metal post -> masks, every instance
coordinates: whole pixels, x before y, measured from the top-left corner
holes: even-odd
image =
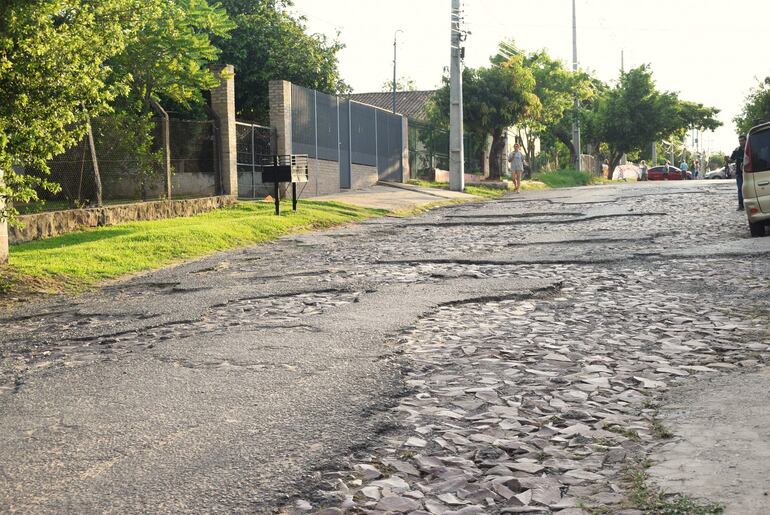
[[[575,169],[580,171],[580,157],[582,149],[581,142],[581,137],[579,117],[579,101],[576,94],[574,100],[573,127],[573,143],[576,155]],[[573,10],[573,72],[578,72],[577,38],[576,7],[576,1],[573,0],[572,4]]]
[[[464,159],[463,136],[463,107],[462,84],[462,67],[460,46],[461,42],[461,0],[452,0],[451,25],[451,37],[450,44],[451,48],[450,63],[450,182],[450,190],[455,191],[464,191]]]
[[[658,166],[657,165],[657,142],[653,142],[652,144],[651,161],[650,167]]]
[[[249,127],[251,127],[251,158],[252,164],[251,169],[252,194],[252,198],[256,198],[255,179],[256,168],[255,135],[255,128],[253,124]]]
[[[396,70],[397,66],[397,34],[404,31],[399,29],[395,31],[394,35],[393,50],[393,73],[392,96],[392,111],[395,115],[397,107],[397,74]]]
[[[275,180],[274,185],[274,195],[275,215],[280,215],[280,204],[279,185],[278,178],[274,177]],[[277,155],[273,157],[273,164],[277,167],[279,163],[279,159]]]

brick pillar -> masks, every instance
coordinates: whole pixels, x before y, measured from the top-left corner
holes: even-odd
[[[402,182],[407,183],[411,178],[410,172],[409,151],[409,138],[408,121],[407,117],[402,117]]]
[[[291,83],[287,81],[269,81],[270,124],[274,132],[275,142],[275,152],[280,155],[292,155],[292,116]]]
[[[211,68],[221,81],[220,85],[211,91],[211,107],[219,121],[220,135],[220,166],[223,184],[223,195],[237,196],[238,192],[237,161],[236,131],[235,118],[235,102],[234,69],[233,65],[218,65]],[[224,71],[225,78],[221,77]]]
[[[1,214],[5,206],[4,200],[0,197],[0,265],[4,264],[8,262],[8,237],[7,222],[5,218],[2,218]],[[2,185],[3,172],[0,168],[0,185]]]

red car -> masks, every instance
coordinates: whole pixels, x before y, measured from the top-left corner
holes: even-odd
[[[650,168],[647,173],[647,178],[649,181],[670,180],[676,180],[691,179],[692,175],[690,171],[685,172],[684,177],[682,170],[673,166],[668,166],[668,172],[666,175],[666,166],[655,166],[657,167]]]

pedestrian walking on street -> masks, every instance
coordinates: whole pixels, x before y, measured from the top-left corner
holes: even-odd
[[[738,211],[744,211],[744,201],[742,189],[743,183],[743,166],[744,154],[746,143],[746,135],[739,135],[739,145],[733,152],[728,161],[735,163],[735,174],[738,193]]]
[[[647,176],[648,168],[645,160],[641,160],[639,168],[640,168],[639,180],[643,181],[647,181]]]
[[[700,166],[700,162],[699,160],[695,160],[694,163],[693,176],[697,181],[699,174]]]
[[[682,179],[685,180],[687,179],[687,172],[689,168],[688,164],[685,159],[680,163],[680,168],[682,172]]]
[[[663,170],[663,174],[664,180],[668,180],[669,175],[670,173],[670,169],[671,165],[670,161],[666,160],[665,165]]]
[[[511,168],[511,173],[514,184],[514,192],[517,193],[520,191],[522,174],[524,170],[525,162],[524,156],[520,149],[520,145],[516,143],[513,150],[508,157]]]

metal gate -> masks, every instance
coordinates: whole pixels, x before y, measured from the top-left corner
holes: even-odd
[[[403,120],[402,116],[368,105],[328,95],[292,84],[292,152],[306,154],[313,158],[338,164],[340,188],[352,188],[352,169],[355,164],[376,168],[379,181],[401,181],[403,176]]]
[[[236,138],[238,182],[238,196],[242,198],[259,198],[269,194],[268,187],[263,185],[261,176],[262,172],[260,163],[264,162],[264,156],[272,155],[272,128],[246,122],[236,122]]]

